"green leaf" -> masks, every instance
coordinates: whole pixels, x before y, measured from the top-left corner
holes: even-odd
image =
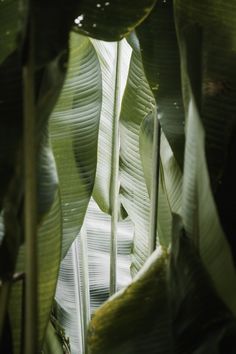
[[[186,133],[186,147],[183,183],[182,211],[183,221],[187,235],[192,239],[199,251],[202,261],[214,284],[218,293],[222,299],[235,315],[236,307],[235,295],[236,293],[236,275],[230,248],[221,226],[211,190],[205,154],[205,139],[204,132],[196,105],[193,98],[190,99],[187,118],[188,123]]]
[[[235,345],[236,321],[234,316],[216,293],[210,278],[203,265],[193,241],[186,236],[180,216],[173,215],[172,246],[170,255],[160,248],[152,254],[141,271],[136,276],[130,285],[112,297],[96,311],[89,325],[88,336],[89,354],[109,353],[116,354],[123,352],[128,354],[137,353],[175,353],[179,354],[188,353],[205,354],[209,353],[216,354],[235,351]]]
[[[77,25],[80,32],[95,38],[108,41],[117,41],[128,35],[133,30],[135,26],[139,25],[150,12],[155,4],[156,0],[139,0],[139,2],[135,2],[134,0],[113,0],[109,1],[103,0],[82,0],[79,4],[79,15],[75,22]]]
[[[48,213],[43,216],[38,232],[38,293],[39,315],[38,325],[39,333],[39,347],[41,347],[48,321],[56,285],[61,256],[61,217],[58,190],[55,194],[55,190],[53,186],[54,201]],[[21,337],[21,329],[22,331],[21,320],[23,315],[22,311],[22,303],[23,299],[22,284],[18,282],[13,285],[11,291],[11,295],[9,309],[14,341],[14,353],[19,353]],[[19,252],[16,270],[18,272],[24,271],[24,261],[25,257],[24,252],[24,245],[22,245]],[[48,180],[47,174],[43,180],[45,191],[47,190],[50,194],[50,181],[51,175]],[[44,159],[44,163],[48,163],[49,170],[55,169],[55,163],[50,159]]]
[[[211,280],[202,263],[197,250],[192,240],[185,235],[181,219],[175,215],[173,221],[173,228],[169,278],[170,288],[169,298],[172,311],[172,324],[175,353],[179,354],[188,353],[206,354],[209,353],[215,354],[222,353],[233,353],[235,349],[236,319],[217,294]]]
[[[116,294],[105,303],[95,314],[90,323],[88,334],[88,338],[89,354],[96,354],[108,353],[115,354],[122,353],[126,354],[143,353],[171,353],[171,332],[168,330],[170,325],[168,315],[168,291],[166,278],[168,255],[159,248],[153,254],[145,266],[127,288]]]
[[[99,130],[98,146],[97,165],[96,178],[93,192],[93,196],[102,211],[111,214],[111,199],[110,194],[112,177],[113,173],[112,166],[112,156],[114,136],[114,105],[116,104],[120,107],[127,77],[131,50],[125,41],[120,42],[120,70],[118,74],[120,77],[120,87],[116,87],[117,43],[108,43],[101,41],[92,40],[93,44],[98,56],[102,72],[102,81],[103,89],[102,106]],[[117,102],[115,102],[115,91],[119,91],[116,98]]]
[[[134,224],[135,230],[133,256],[132,273],[135,274],[141,267],[148,256],[149,238],[148,239],[150,216],[150,201],[142,167],[139,149],[139,133],[141,124],[146,115],[154,109],[154,100],[144,74],[140,54],[138,50],[133,50],[128,78],[122,104],[120,120],[120,135],[121,139],[120,158],[120,180],[121,178],[120,195],[121,201],[131,220]]]
[[[0,111],[2,118],[2,128],[0,132],[0,181],[2,187],[0,193],[0,209],[4,209],[3,214],[6,234],[0,247],[1,258],[1,265],[0,270],[3,276],[14,271],[19,245],[23,241],[22,220],[23,186],[23,173],[22,130],[23,120],[22,83],[22,76],[21,59],[18,53],[14,52],[0,67],[0,78],[3,85],[0,90]],[[49,115],[54,105],[60,91],[65,75],[65,66],[63,65],[67,59],[67,54],[63,59],[60,55],[42,69],[35,72],[36,109],[37,113],[36,129],[37,133],[35,139],[38,162],[37,168],[40,176],[42,165],[40,159],[44,155],[40,155],[41,144],[44,139],[45,132]],[[42,216],[49,209],[54,198],[54,194],[52,193],[50,202],[50,193],[46,192],[48,201],[40,199],[41,195],[40,186],[41,182],[39,177],[38,184],[38,201],[39,221]]]
[[[97,144],[102,95],[102,89],[101,72],[100,67],[96,53],[89,39],[77,34],[72,34],[70,43],[71,47],[71,51],[68,72],[64,86],[56,106],[50,120],[50,136],[56,161],[57,169],[59,178],[61,199],[63,216],[63,246],[62,257],[64,257],[74,239],[78,233],[83,222],[88,203],[91,196],[95,177],[96,167]]]
[[[61,219],[58,195],[58,183],[54,160],[52,153],[48,145],[48,140],[46,131],[48,117],[55,102],[64,79],[65,68],[60,66],[62,62],[60,56],[45,67],[35,73],[36,108],[37,112],[37,125],[35,141],[37,155],[38,195],[39,251],[39,265],[40,269],[39,280],[39,345],[41,345],[49,314],[54,293],[59,265],[61,249]],[[18,253],[16,271],[24,272],[24,249],[22,245],[18,254],[20,244],[23,240],[23,227],[22,223],[23,217],[23,164],[22,141],[22,79],[20,63],[20,59],[17,53],[13,53],[1,66],[1,76],[6,84],[5,89],[1,91],[2,102],[1,107],[1,112],[5,118],[3,122],[4,132],[1,142],[1,173],[0,177],[3,181],[2,198],[10,207],[6,208],[3,203],[4,230],[5,234],[1,246],[1,252],[6,255],[8,251],[13,255],[12,259],[6,258],[6,265],[11,267],[10,271],[14,272]],[[14,284],[12,288],[9,307],[15,352],[19,352],[21,324],[22,284]],[[1,265],[1,272],[6,273],[6,267]],[[50,276],[47,275],[50,268]]]
[[[89,311],[89,307],[85,308],[83,300],[84,293],[87,292],[85,280],[89,282],[90,300],[90,305],[92,314],[109,296],[109,280],[110,258],[110,247],[111,217],[100,210],[95,202],[91,199],[81,233],[71,247],[61,264],[61,268],[56,293],[57,310],[56,315],[61,325],[65,328],[66,334],[70,339],[72,353],[82,353],[83,321],[83,314]],[[118,222],[118,231],[117,280],[118,289],[122,288],[128,284],[131,278],[129,269],[131,261],[130,254],[132,242],[133,230],[131,222],[128,220]],[[84,240],[87,243],[83,251],[83,244]],[[83,278],[88,271],[88,279]],[[83,260],[84,257],[88,257],[88,262]],[[89,269],[84,269],[87,265]]]
[[[55,354],[53,353],[62,354],[69,354],[71,353],[70,349],[69,340],[65,336],[64,330],[60,327],[56,320],[57,319],[50,320],[48,325],[45,337],[45,339],[43,347],[42,354]]]
[[[180,51],[183,82],[183,91],[186,108],[193,94],[205,132],[206,143],[205,148],[210,180],[221,223],[230,244],[235,263],[236,255],[235,231],[236,227],[235,208],[235,199],[236,191],[235,187],[236,169],[233,159],[236,149],[235,143],[236,131],[236,121],[235,116],[236,112],[235,101],[236,84],[235,63],[235,46],[236,23],[235,17],[236,7],[235,2],[223,3],[219,1],[198,2],[177,0],[175,4],[176,22]]]
[[[179,54],[173,16],[172,1],[169,0],[165,1],[158,1],[155,7],[151,13],[143,23],[136,30],[139,39],[144,68],[151,89],[156,100],[158,116],[163,131],[169,143],[177,162],[182,169],[183,165],[184,147],[184,115],[181,88]]]
[[[168,247],[171,237],[172,212],[170,202],[168,198],[165,181],[162,160],[160,166],[160,173],[158,181],[159,185],[158,202],[158,212],[157,227],[156,244],[160,243],[164,247]],[[142,122],[140,129],[140,135],[139,139],[140,147],[140,153],[144,174],[147,185],[148,191],[151,196],[152,179],[153,159],[153,138],[154,118],[156,118],[153,114],[149,114]],[[162,133],[161,138],[161,147],[163,144],[163,139],[166,139]],[[162,147],[160,153],[164,150]],[[168,146],[164,148],[168,149]]]

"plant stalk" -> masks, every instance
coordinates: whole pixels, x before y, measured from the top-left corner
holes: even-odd
[[[34,354],[38,353],[38,283],[37,258],[37,209],[36,186],[36,131],[35,127],[36,121],[35,103],[34,82],[34,31],[31,12],[29,10],[29,22],[27,50],[26,55],[25,62],[23,66],[24,120],[24,189],[25,193],[24,214],[25,238],[25,319],[25,354]]]
[[[153,154],[152,152],[153,160],[152,180],[151,197],[151,217],[150,226],[149,249],[149,255],[151,255],[156,248],[157,244],[157,237],[158,215],[158,207],[159,185],[160,162],[160,151],[161,133],[161,129],[159,119],[155,114],[154,120],[154,124],[153,145]]]
[[[2,335],[4,327],[6,317],[7,313],[9,298],[10,295],[11,281],[2,281],[4,282],[0,282],[0,305],[1,303],[0,312],[0,343],[2,339]]]
[[[119,203],[119,157],[120,143],[119,126],[120,104],[120,81],[121,77],[120,73],[121,67],[121,43],[117,41],[116,71],[115,86],[114,104],[113,113],[113,132],[112,163],[112,173],[110,194],[111,202],[111,231],[110,254],[110,296],[117,291],[117,227],[118,223]]]
[[[88,350],[86,342],[87,334],[87,330],[91,315],[90,314],[90,300],[89,281],[88,260],[87,238],[87,232],[85,223],[86,221],[86,217],[84,223],[84,224],[81,229],[80,236],[80,256],[81,276],[82,280],[81,289],[82,294],[83,314],[83,327],[85,343],[85,347],[84,350],[85,354],[87,354]]]
[[[83,306],[83,302],[81,294],[80,284],[81,284],[79,268],[80,268],[79,259],[79,251],[78,238],[77,236],[72,246],[72,256],[73,268],[73,272],[75,287],[75,297],[76,309],[78,325],[78,329],[80,329],[79,334],[79,343],[80,347],[78,351],[80,353],[85,353],[85,344],[84,329]]]

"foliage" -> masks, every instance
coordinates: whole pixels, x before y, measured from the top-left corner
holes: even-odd
[[[24,350],[24,322],[28,299],[25,295],[28,273],[25,261],[27,243],[24,209],[27,192],[37,195],[37,223],[34,233],[37,241],[38,273],[35,277],[38,294],[38,341],[35,347],[47,354],[76,352],[96,354],[112,353],[235,353],[236,278],[235,267],[236,248],[235,237],[236,168],[234,163],[236,134],[235,95],[236,90],[235,59],[236,6],[233,1],[151,0],[75,1],[1,0],[0,5],[0,112],[1,116],[0,149],[0,351],[17,354]],[[33,138],[36,157],[37,186],[35,191],[27,189],[25,163],[28,153],[25,144],[25,115],[32,102],[35,110]],[[108,274],[110,257],[112,287],[120,287],[120,271],[129,276],[126,256],[131,257],[131,283],[108,300],[109,287],[100,274]],[[33,101],[25,99],[25,71],[33,73],[30,77]],[[103,212],[110,215],[99,214],[90,202],[92,196]],[[113,247],[110,255],[107,236],[112,233]],[[105,221],[112,224],[104,229],[98,226]],[[58,278],[54,311],[50,318]],[[90,314],[90,304],[94,312],[87,331]],[[100,251],[106,261],[96,261]],[[68,332],[72,339],[71,349],[67,339]],[[134,231],[131,250],[130,235]],[[157,248],[151,256],[153,244]],[[118,268],[118,283],[115,276]]]

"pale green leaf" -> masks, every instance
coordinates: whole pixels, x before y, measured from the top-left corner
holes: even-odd
[[[144,74],[140,54],[138,50],[133,50],[127,83],[123,99],[120,120],[120,134],[121,138],[120,157],[120,170],[121,188],[120,186],[121,201],[131,220],[134,224],[135,231],[133,253],[132,273],[135,274],[141,267],[144,263],[148,255],[149,240],[148,238],[150,218],[150,201],[142,167],[139,149],[139,137],[140,125],[147,114],[153,110],[154,100]]]
[[[93,196],[101,209],[105,212],[111,214],[111,205],[110,194],[112,177],[113,173],[112,168],[112,158],[114,123],[114,105],[117,104],[120,110],[121,100],[126,82],[128,72],[131,50],[128,44],[124,40],[120,44],[120,72],[117,73],[120,77],[120,87],[115,87],[116,83],[117,49],[117,43],[109,43],[93,40],[92,42],[96,50],[100,62],[102,73],[103,94],[102,101],[102,107],[99,130],[97,166],[95,185],[93,192]],[[115,102],[115,90],[119,90],[118,97],[117,96],[118,102]]]
[[[101,70],[96,53],[89,39],[80,35],[71,33],[71,51],[68,71],[65,83],[57,104],[50,119],[50,136],[56,161],[60,186],[60,191],[63,215],[63,251],[62,256],[64,256],[78,233],[81,227],[83,220],[92,191],[95,177],[96,167],[97,143],[102,94]]]
[[[89,310],[89,305],[86,309],[83,305],[83,294],[86,292],[84,279],[85,269],[88,261],[88,281],[90,296],[90,305],[92,314],[109,296],[109,277],[110,255],[110,247],[111,217],[101,211],[92,199],[89,205],[84,224],[83,229],[78,237],[71,247],[68,253],[62,262],[56,293],[57,309],[56,315],[62,326],[66,331],[66,335],[70,337],[71,349],[73,354],[82,353],[83,345],[83,322],[82,318],[84,313]],[[131,221],[126,220],[118,222],[118,246],[117,269],[117,280],[118,290],[127,285],[131,279],[129,269],[131,261],[130,254],[133,232]],[[87,253],[83,255],[82,250],[82,245],[84,234],[86,232],[87,246]],[[82,257],[89,257],[85,263]]]

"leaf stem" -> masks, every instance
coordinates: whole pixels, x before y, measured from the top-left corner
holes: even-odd
[[[83,327],[85,343],[85,347],[84,350],[85,354],[87,354],[87,350],[88,350],[86,342],[87,334],[87,330],[90,319],[90,300],[89,281],[88,260],[87,238],[86,221],[86,216],[84,222],[84,223],[81,229],[80,236],[80,249],[79,247],[80,254],[80,258],[81,274],[82,282],[80,285],[81,290],[82,294],[83,322]]]
[[[117,289],[117,226],[118,222],[119,202],[119,152],[120,146],[119,125],[120,103],[120,85],[121,47],[121,43],[117,42],[116,68],[115,87],[114,101],[113,112],[113,135],[112,139],[113,143],[112,150],[112,173],[110,194],[111,215],[111,232],[110,255],[110,295],[114,294]]]
[[[151,254],[156,248],[158,217],[158,205],[159,187],[159,183],[160,161],[160,151],[161,133],[161,129],[159,119],[155,114],[154,120],[154,124],[153,147],[153,151],[152,155],[153,159],[152,182],[151,195],[151,217],[150,226],[149,249],[149,254]]]
[[[11,281],[2,281],[4,282],[0,282],[0,305],[1,303],[0,312],[0,343],[2,339],[3,328],[4,329],[5,320],[7,312],[11,285]]]
[[[80,347],[78,351],[79,353],[83,353],[84,354],[85,350],[84,351],[85,345],[84,328],[83,307],[83,303],[82,299],[80,286],[81,282],[80,278],[80,274],[79,267],[80,269],[79,260],[79,251],[78,238],[77,236],[74,242],[73,241],[72,250],[73,274],[74,278],[75,288],[75,300],[77,316],[78,325],[79,333],[79,343]]]
[[[35,119],[36,115],[35,108],[34,77],[34,31],[31,11],[29,11],[29,20],[28,39],[26,57],[23,67],[24,119],[24,171],[25,193],[24,214],[25,236],[25,274],[26,278],[25,299],[25,354],[38,353],[38,337],[37,332],[38,328],[38,294],[37,247],[37,220],[36,179],[36,158]]]

